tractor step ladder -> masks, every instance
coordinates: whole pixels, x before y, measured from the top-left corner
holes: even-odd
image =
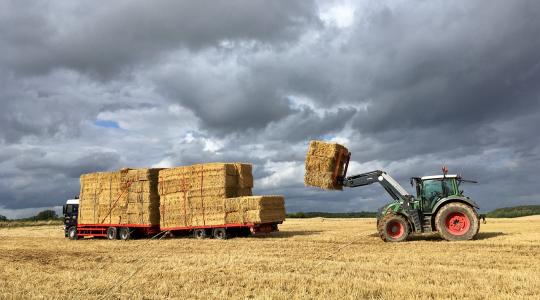
[[[432,215],[428,214],[424,215],[423,214],[422,232],[432,232],[433,230],[431,225],[432,219]]]
[[[422,224],[419,215],[418,211],[414,209],[409,209],[409,214],[411,217],[412,218],[415,229],[415,232],[422,232]]]
[[[413,222],[415,232],[420,233],[418,232],[422,232],[422,222],[421,222],[418,210],[414,208],[411,208],[411,204],[410,202],[412,197],[404,199],[403,203],[403,207],[408,215],[409,215]]]

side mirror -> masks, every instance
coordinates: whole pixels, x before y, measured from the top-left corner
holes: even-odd
[[[62,206],[63,210],[63,214],[65,215],[66,213],[66,205],[64,205]]]

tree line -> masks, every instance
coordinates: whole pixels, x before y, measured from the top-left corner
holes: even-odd
[[[43,221],[54,220],[58,220],[60,219],[56,212],[53,210],[45,210],[38,213],[34,216],[26,218],[16,219],[11,220],[6,217],[2,215],[0,215],[0,222],[15,221]]]

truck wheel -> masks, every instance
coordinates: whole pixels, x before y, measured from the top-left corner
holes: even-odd
[[[131,239],[131,230],[127,227],[121,227],[119,231],[119,238],[122,240],[127,240]]]
[[[205,239],[207,237],[206,230],[204,229],[195,229],[193,233],[194,237],[197,239]]]
[[[379,235],[383,241],[388,242],[401,242],[406,240],[409,234],[410,230],[409,225],[405,217],[396,214],[390,213],[381,218],[381,219],[378,223],[378,229]]]
[[[469,240],[474,238],[478,232],[479,228],[479,220],[476,211],[471,206],[461,203],[453,202],[443,206],[436,215],[435,222],[436,227],[441,237],[449,241]]]
[[[71,240],[76,240],[78,239],[77,230],[76,226],[73,226],[68,229],[68,238]]]
[[[106,236],[107,234],[107,239],[112,240],[118,239],[117,238],[117,228],[115,227],[110,227],[107,229]]]
[[[227,232],[225,228],[214,228],[212,234],[215,239],[218,239],[223,240],[228,238],[228,236]]]

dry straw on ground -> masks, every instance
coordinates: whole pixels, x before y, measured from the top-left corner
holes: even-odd
[[[98,293],[105,293],[108,299],[285,299],[488,299],[540,299],[540,216],[511,219],[488,219],[488,224],[482,225],[477,241],[447,242],[434,235],[418,236],[405,243],[384,243],[375,234],[375,219],[288,219],[280,228],[280,232],[262,237],[236,238],[224,241],[216,240],[175,239],[118,241],[98,240],[70,241],[64,238],[61,226],[48,226],[0,229],[0,299],[26,299],[30,298],[53,299],[95,299]],[[139,272],[120,286],[116,285],[139,268]],[[134,252],[145,256],[140,260],[134,259]]]
[[[157,182],[159,169],[123,169],[116,172],[104,172],[84,174],[80,177],[80,182],[81,186],[80,193],[79,220],[79,224],[132,224],[159,225],[159,196],[157,192]]]
[[[311,141],[308,150],[305,162],[305,171],[304,181],[305,185],[319,187],[325,189],[342,189],[342,185],[336,181],[335,172],[337,164],[337,174],[341,174],[343,171],[345,161],[338,159],[342,153],[348,153],[348,149],[339,144],[320,141]]]

